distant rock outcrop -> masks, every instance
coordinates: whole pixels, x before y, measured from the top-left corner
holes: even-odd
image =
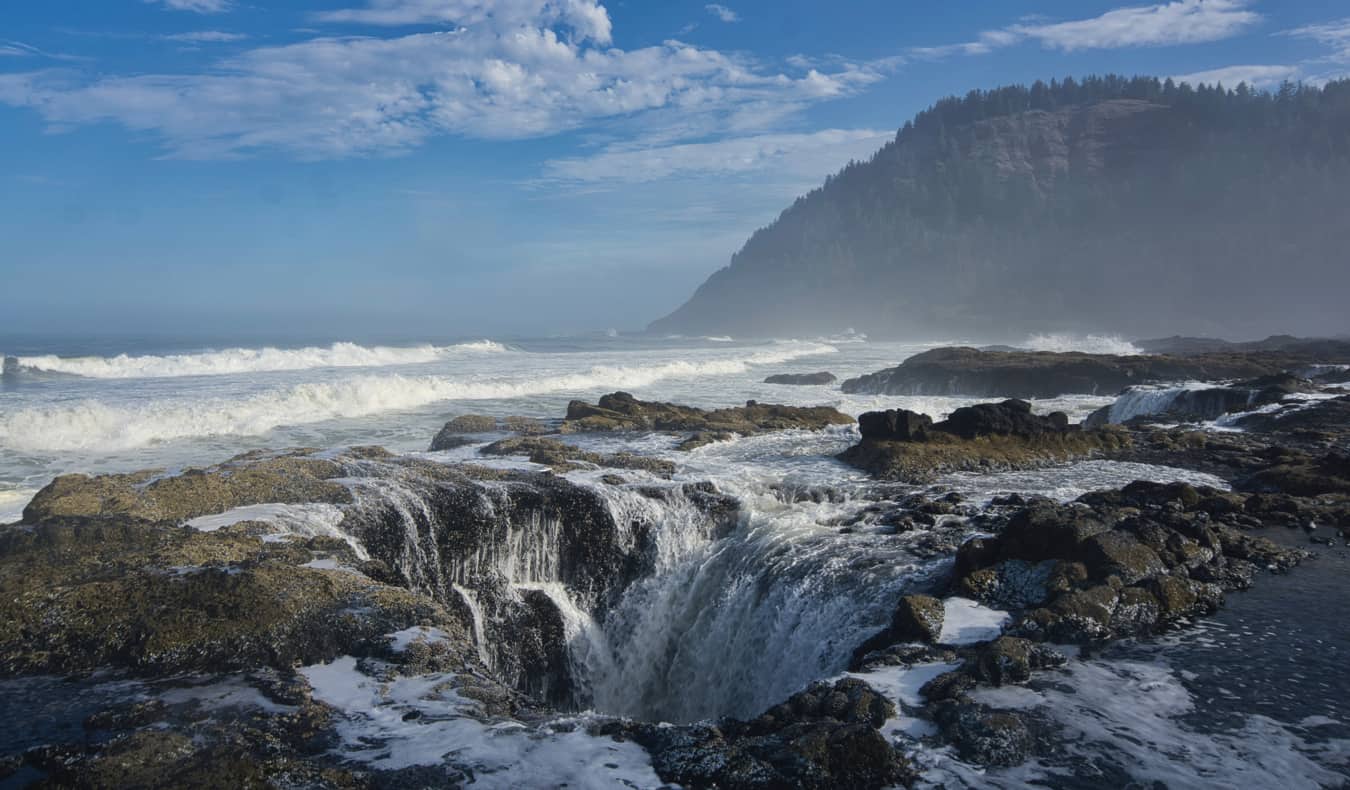
[[[651,332],[776,337],[853,327],[874,337],[931,337],[939,333],[996,336],[1080,327],[1139,336],[1164,331],[1249,336],[1268,331],[1345,332],[1342,295],[1350,290],[1350,268],[1344,265],[1350,230],[1336,208],[1350,203],[1350,81],[1264,93],[1111,76],[983,91],[945,100],[922,113],[868,161],[851,164],[760,230],[679,309],[650,325]]]

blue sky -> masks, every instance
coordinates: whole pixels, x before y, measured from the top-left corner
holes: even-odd
[[[1114,71],[1271,86],[1284,79],[1317,82],[1350,73],[1350,5],[1341,0],[1182,0],[1154,5],[1088,0],[950,2],[731,0],[718,4],[664,0],[10,0],[0,15],[0,281],[5,283],[0,330],[50,332],[409,334],[528,334],[639,327],[675,307],[756,229],[846,161],[868,156],[914,113],[947,94],[1042,78]]]

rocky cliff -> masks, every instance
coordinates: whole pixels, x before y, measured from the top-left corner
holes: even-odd
[[[1350,285],[1344,254],[1350,230],[1338,215],[1350,192],[1350,81],[1319,89],[1288,87],[1275,94],[1188,87],[1155,80],[1107,77],[981,92],[942,102],[920,115],[869,161],[850,165],[757,233],[677,311],[651,325],[652,332],[723,333],[764,336],[857,329],[881,337],[1092,329],[1153,336],[1162,331],[1249,336],[1277,330],[1330,334],[1346,330],[1334,295]]]

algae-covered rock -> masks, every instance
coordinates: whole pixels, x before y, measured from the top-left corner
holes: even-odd
[[[688,787],[763,788],[882,788],[911,783],[914,776],[908,763],[877,729],[895,712],[894,705],[858,679],[844,679],[834,684],[817,683],[748,723],[730,720],[714,725],[671,726],[615,722],[610,729],[641,744],[651,755],[654,768],[663,781]]]
[[[961,471],[996,471],[1031,467],[1117,450],[1131,442],[1127,433],[1116,429],[1085,431],[1070,425],[1062,412],[1042,417],[1034,414],[1026,401],[1010,400],[999,403],[979,404],[955,410],[946,420],[934,424],[924,415],[902,410],[866,413],[859,418],[862,441],[837,457],[882,479],[916,483],[926,481],[940,474]]]
[[[675,472],[675,466],[672,462],[657,458],[626,453],[608,455],[586,451],[555,439],[533,436],[523,436],[502,440],[489,445],[481,450],[482,454],[498,456],[525,455],[532,462],[547,466],[560,473],[593,466],[646,471],[658,476],[669,478]]]
[[[155,471],[93,477],[78,474],[59,477],[39,492],[24,511],[23,523],[32,524],[60,518],[126,518],[154,522],[178,522],[251,504],[272,503],[347,503],[352,500],[348,488],[331,481],[344,475],[341,465],[333,460],[315,457],[310,450],[295,450],[275,455],[259,452],[245,454],[219,465],[166,477]]]
[[[762,404],[750,401],[743,407],[709,410],[667,403],[640,401],[628,393],[617,392],[601,397],[596,405],[574,400],[570,403],[561,430],[566,433],[636,430],[750,435],[772,431],[799,429],[818,430],[831,426],[852,424],[854,419],[830,407],[802,407]]]

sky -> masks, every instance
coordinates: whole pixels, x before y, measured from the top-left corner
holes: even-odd
[[[902,0],[727,0],[722,4],[658,0],[5,0],[0,21],[0,332],[198,334],[230,332],[435,336],[560,334],[641,327],[678,306],[758,228],[850,160],[867,158],[916,113],[944,96],[1006,84],[1110,72],[1271,87],[1286,79],[1318,83],[1350,73],[1350,4],[1340,0],[1180,0],[1153,5],[1089,0],[956,0],[940,4]]]

